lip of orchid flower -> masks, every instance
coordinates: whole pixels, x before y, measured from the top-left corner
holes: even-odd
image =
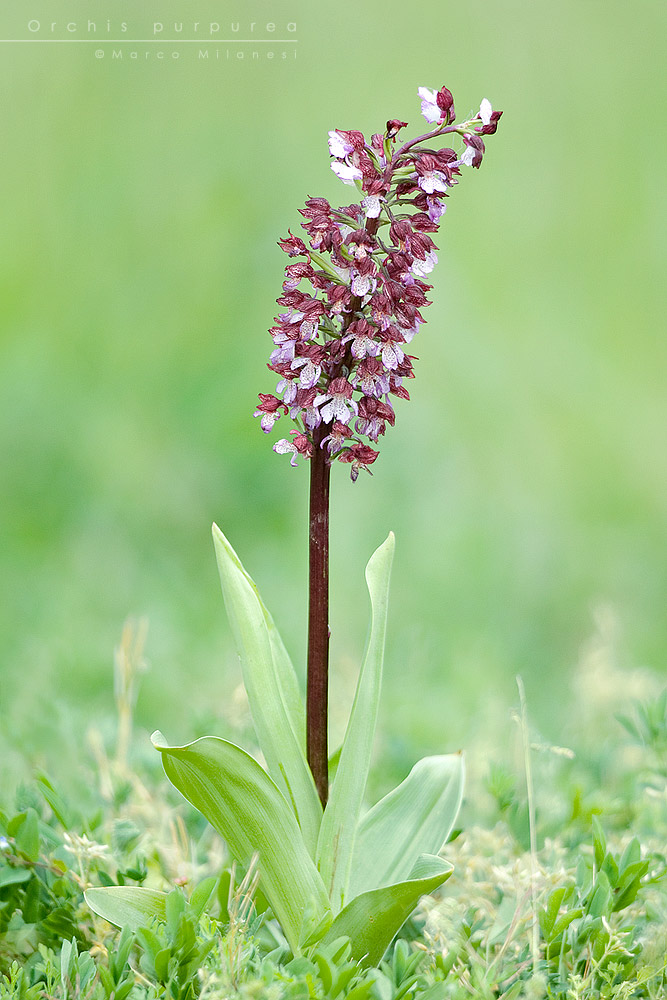
[[[433,270],[438,261],[437,254],[433,251],[429,251],[423,260],[419,260],[415,259],[411,269],[413,276],[419,278],[424,277]]]
[[[320,444],[320,449],[326,446],[330,455],[341,450],[346,439],[352,437],[353,433],[351,429],[345,424],[336,419],[333,423],[330,433],[323,438]]]
[[[418,87],[418,95],[422,101],[421,112],[426,121],[430,123],[435,123],[440,121],[442,116],[439,108],[436,103],[437,91],[429,89],[425,87]]]
[[[316,385],[321,375],[321,366],[313,362],[312,358],[304,357],[298,357],[293,360],[291,366],[293,370],[301,369],[299,376],[299,384],[301,388],[308,389]]]
[[[338,130],[330,130],[328,134],[328,142],[330,153],[334,157],[342,159],[354,150],[353,144]]]
[[[434,197],[427,198],[428,215],[432,222],[437,223],[446,210],[446,206],[440,198]]]
[[[313,405],[321,407],[320,411],[323,421],[328,424],[334,420],[337,420],[344,424],[348,424],[352,416],[358,414],[358,405],[352,397],[353,387],[343,376],[331,381],[328,393],[323,393],[316,397]]]
[[[433,194],[437,191],[442,192],[446,192],[448,187],[447,181],[445,176],[442,172],[435,170],[428,170],[418,176],[418,186],[427,194]]]
[[[292,441],[285,439],[281,439],[273,444],[273,449],[276,453],[281,454],[291,453],[290,465],[296,467],[297,463],[296,459],[299,454],[307,458],[312,457],[313,447],[311,443],[306,435],[295,430],[289,431],[294,436]]]
[[[330,166],[333,171],[344,184],[354,185],[355,180],[363,180],[363,173],[359,168],[351,164],[337,160],[336,159]]]
[[[378,195],[367,195],[362,201],[363,208],[364,206],[366,218],[378,218],[381,212],[383,199]]]
[[[487,98],[483,98],[480,105],[479,116],[482,122],[487,127],[490,123],[493,110],[491,103]]]

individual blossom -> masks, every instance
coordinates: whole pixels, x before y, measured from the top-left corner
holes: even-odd
[[[364,469],[370,473],[369,465],[373,463],[377,458],[379,453],[370,447],[360,442],[355,442],[350,448],[346,448],[341,451],[338,456],[340,461],[351,464],[351,480],[356,483],[360,469]]]
[[[307,435],[298,433],[295,429],[289,432],[294,435],[292,441],[285,439],[281,439],[274,444],[273,449],[276,453],[281,454],[291,453],[292,457],[290,461],[291,465],[296,466],[296,459],[299,454],[307,458],[312,458],[313,446]]]
[[[485,149],[484,143],[480,135],[464,135],[463,139],[466,147],[461,157],[460,163],[477,168],[481,165],[482,160]]]
[[[352,399],[353,387],[343,376],[331,381],[327,392],[320,394],[315,400],[315,405],[320,406],[322,419],[326,423],[330,423],[335,419],[345,424],[348,423],[352,416],[358,412],[357,403]]]
[[[497,123],[502,115],[502,111],[495,111],[492,107],[491,102],[484,98],[481,103],[478,114],[483,126],[481,129],[477,128],[478,134],[494,134],[497,129]]]
[[[260,402],[254,414],[255,417],[261,415],[261,425],[262,429],[265,433],[269,433],[272,429],[276,420],[281,416],[281,408],[284,414],[288,414],[288,409],[284,402],[271,394],[265,394],[259,393]]]
[[[388,422],[392,427],[395,422],[395,414],[390,404],[371,396],[364,396],[360,401],[358,418],[355,424],[355,430],[369,437],[373,442],[377,442],[378,438],[385,433],[385,426]]]
[[[422,102],[422,114],[428,123],[444,122],[447,124],[454,121],[454,108],[453,97],[450,91],[445,87],[438,91],[430,90],[425,87],[420,87],[418,91],[419,96]]]
[[[482,137],[495,133],[501,115],[485,97],[473,118],[455,125],[454,98],[446,86],[436,90],[419,87],[421,110],[432,130],[407,142],[401,136],[408,123],[395,118],[387,120],[386,129],[367,140],[361,131],[332,129],[327,137],[332,169],[339,179],[357,191],[357,201],[335,207],[325,198],[309,197],[301,210],[303,237],[289,233],[279,244],[288,256],[278,314],[270,330],[273,346],[268,366],[279,377],[275,393],[261,393],[255,413],[267,433],[288,414],[295,428],[273,446],[278,454],[289,454],[292,466],[298,459],[348,463],[353,481],[378,458],[377,442],[395,422],[394,400],[410,398],[405,382],[414,376],[413,357],[405,351],[425,321],[422,310],[429,305],[427,281],[439,261],[436,239],[448,200],[467,166],[479,167],[486,149]]]
[[[345,424],[339,421],[335,421],[332,426],[330,433],[323,438],[321,444],[322,449],[326,445],[330,454],[334,454],[342,448],[347,440],[353,436],[352,430]]]

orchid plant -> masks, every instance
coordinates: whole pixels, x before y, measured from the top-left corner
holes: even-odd
[[[439,90],[419,89],[423,115],[431,127],[425,134],[401,143],[399,136],[408,123],[394,119],[368,142],[360,131],[335,129],[328,134],[332,170],[359,195],[356,203],[333,209],[325,198],[309,198],[302,213],[307,241],[291,233],[278,243],[290,258],[301,258],[287,265],[268,367],[280,377],[275,393],[262,393],[255,414],[268,434],[279,419],[291,418],[295,427],[274,445],[275,452],[310,462],[309,604],[306,702],[304,706],[296,674],[275,625],[255,585],[222,532],[214,524],[213,535],[225,604],[239,654],[257,738],[266,768],[237,745],[216,737],[205,737],[183,747],[171,746],[158,731],[152,738],[170,780],[224,838],[234,859],[243,866],[258,852],[261,887],[294,955],[346,936],[356,960],[375,965],[420,898],[442,884],[453,870],[439,855],[452,830],[463,796],[464,764],[461,753],[427,757],[416,764],[405,780],[367,811],[363,809],[381,688],[393,534],[375,551],[365,570],[371,605],[370,630],[350,716],[331,786],[327,734],[329,623],[329,481],[334,461],[348,463],[353,482],[377,460],[377,441],[395,421],[393,398],[409,399],[404,383],[413,376],[413,360],[406,350],[421,325],[430,287],[424,280],[438,261],[432,235],[438,230],[449,194],[467,167],[479,167],[485,150],[483,136],[495,133],[500,115],[485,98],[474,116],[456,125],[452,93],[444,86]],[[165,917],[168,895],[149,888],[116,886],[91,888],[85,895],[92,909],[115,924],[134,926]],[[451,138],[463,144],[458,151],[443,144]]]

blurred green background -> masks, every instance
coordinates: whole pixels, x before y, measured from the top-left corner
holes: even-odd
[[[534,722],[551,741],[573,740],[567,723],[582,659],[600,620],[613,623],[613,659],[623,678],[644,665],[664,676],[667,639],[667,487],[664,307],[665,125],[659,100],[666,7],[660,2],[425,3],[414,7],[351,0],[325,5],[298,0],[257,0],[256,4],[170,1],[149,7],[42,1],[4,6],[1,37],[33,41],[1,44],[2,132],[0,524],[1,776],[12,781],[36,763],[56,773],[70,765],[89,725],[103,726],[113,713],[113,651],[127,615],[148,616],[147,672],[136,709],[141,738],[158,726],[178,742],[205,728],[224,734],[240,679],[218,587],[209,523],[219,522],[255,578],[301,670],[305,644],[307,470],[275,455],[252,415],[258,391],[273,391],[269,334],[286,259],[276,245],[309,194],[345,204],[351,196],[330,171],[326,135],[334,127],[381,131],[389,116],[420,130],[418,86],[451,88],[460,119],[475,111],[484,95],[505,113],[480,171],[468,171],[448,204],[427,324],[412,346],[419,359],[410,403],[401,403],[373,472],[352,485],[343,466],[336,469],[332,503],[332,740],[339,736],[366,633],[365,561],[391,528],[397,536],[380,747],[390,761],[471,745],[493,719],[502,740],[522,673]],[[68,22],[86,39],[88,18],[105,34],[126,20],[129,38],[150,38],[153,22],[184,22],[183,37],[193,37],[193,22],[218,21],[226,38],[238,21],[240,37],[287,38],[287,21],[296,23],[295,44],[262,45],[255,61],[251,44],[165,45],[161,62],[155,45],[36,43],[35,38],[66,37]]]

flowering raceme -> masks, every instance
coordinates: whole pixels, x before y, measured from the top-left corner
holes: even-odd
[[[333,172],[346,184],[357,187],[361,202],[333,209],[325,198],[309,198],[301,212],[308,243],[291,233],[278,244],[296,262],[286,265],[282,294],[276,302],[283,308],[270,331],[275,346],[267,366],[280,377],[275,394],[262,394],[255,413],[267,434],[279,418],[289,415],[297,427],[273,446],[279,454],[312,458],[316,449],[324,449],[330,463],[334,458],[350,465],[353,482],[380,454],[373,446],[396,420],[391,397],[410,399],[404,382],[413,376],[413,357],[405,351],[424,320],[421,310],[429,304],[425,279],[437,262],[437,248],[430,234],[437,233],[450,189],[457,183],[463,166],[480,167],[485,148],[482,136],[495,133],[500,115],[485,98],[476,116],[456,126],[453,98],[446,86],[435,92],[419,87],[423,115],[433,130],[397,147],[397,137],[407,122],[388,120],[384,134],[374,134],[368,144],[360,131],[335,129],[328,133]],[[463,151],[440,147],[439,137],[456,134],[463,140]]]

